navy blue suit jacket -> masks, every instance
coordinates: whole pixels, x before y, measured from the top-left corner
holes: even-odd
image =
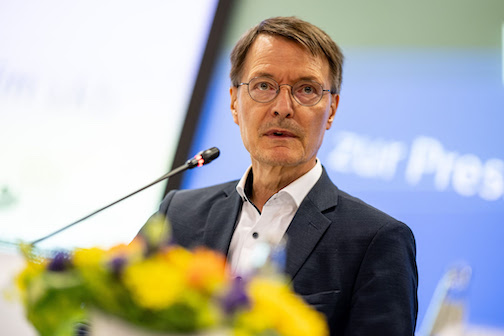
[[[405,336],[414,334],[417,312],[417,290],[418,278],[415,257],[416,249],[413,234],[406,225],[338,189],[331,181],[324,170],[321,177],[303,201],[288,228],[286,271],[291,278],[294,290],[318,310],[326,315],[332,335],[370,335]],[[227,254],[233,232],[241,211],[242,201],[235,188],[237,181],[200,189],[171,191],[161,204],[160,212],[168,217],[171,223],[175,240],[179,244],[189,248],[202,245]]]

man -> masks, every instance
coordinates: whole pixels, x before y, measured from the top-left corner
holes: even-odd
[[[417,310],[417,277],[414,236],[407,226],[338,189],[330,180],[316,156],[326,130],[330,129],[338,107],[343,57],[337,45],[319,28],[293,17],[279,17],[266,20],[248,31],[238,42],[231,55],[231,111],[234,122],[239,126],[243,142],[251,157],[251,165],[241,180],[198,190],[170,191],[159,210],[171,220],[175,241],[186,247],[204,245],[227,254],[232,270],[237,274],[244,274],[254,268],[253,250],[261,240],[277,244],[287,235],[285,272],[291,277],[294,290],[317,309],[326,315],[332,335],[414,335]]]

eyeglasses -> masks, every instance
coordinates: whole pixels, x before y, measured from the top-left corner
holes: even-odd
[[[261,103],[267,103],[275,99],[278,95],[280,91],[280,87],[284,85],[291,87],[291,94],[300,105],[307,106],[311,106],[315,105],[321,101],[324,92],[331,92],[331,90],[324,90],[322,85],[312,80],[303,80],[299,81],[293,85],[285,84],[279,84],[272,78],[262,76],[253,78],[247,83],[241,83],[237,86],[247,85],[249,96],[255,101]]]

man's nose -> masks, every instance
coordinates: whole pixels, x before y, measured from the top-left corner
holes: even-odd
[[[285,117],[285,118],[294,116],[294,103],[293,98],[291,92],[292,87],[287,84],[281,84],[279,87],[279,91],[278,95],[274,101],[273,109],[272,110],[274,115],[277,116]]]

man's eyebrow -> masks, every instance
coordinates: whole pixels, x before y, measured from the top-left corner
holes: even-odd
[[[298,81],[302,81],[307,80],[314,81],[322,84],[324,84],[320,82],[320,79],[315,76],[309,75],[308,76],[304,76],[297,78],[296,82]],[[267,77],[276,80],[274,76],[270,73],[266,72],[258,72],[253,74],[253,77],[250,78],[250,79],[258,77]]]
[[[322,84],[324,83],[319,81],[321,80],[315,76],[306,76],[299,78],[298,81],[303,81],[305,80],[314,81],[318,83]]]
[[[267,72],[257,72],[256,74],[255,72],[252,78],[261,77],[268,77],[274,79],[274,76],[271,74]]]

